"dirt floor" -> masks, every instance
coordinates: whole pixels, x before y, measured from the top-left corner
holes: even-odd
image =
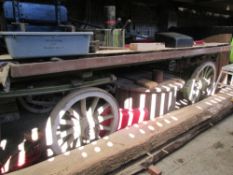
[[[164,159],[155,166],[162,170],[162,175],[233,175],[233,114],[223,121],[209,130],[205,132],[197,137],[192,141],[179,150]],[[140,173],[143,174],[148,174],[146,173]]]

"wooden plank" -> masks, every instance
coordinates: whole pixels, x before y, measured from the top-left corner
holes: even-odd
[[[232,38],[232,34],[228,33],[224,33],[222,34],[212,35],[206,38],[204,38],[204,41],[208,43],[216,42],[229,43],[230,43]]]
[[[159,84],[153,81],[145,79],[140,79],[136,81],[137,84],[142,86],[148,89],[155,89],[155,86],[156,88]]]
[[[212,118],[196,126],[190,130],[168,143],[167,143],[160,148],[154,151],[147,154],[149,156],[144,157],[132,162],[132,163],[125,167],[115,171],[110,174],[120,175],[124,175],[135,174],[144,170],[149,166],[158,162],[162,159],[171,154],[186,144],[197,136],[201,133],[208,129],[212,127],[226,116],[222,115],[220,117]]]
[[[221,45],[219,46],[200,47],[190,48],[174,49],[158,51],[154,52],[149,52],[134,54],[128,54],[100,57],[83,58],[72,60],[68,60],[53,62],[32,63],[26,64],[19,64],[11,66],[11,77],[16,78],[44,75],[64,72],[77,71],[94,69],[107,68],[117,67],[127,65],[138,64],[142,64],[164,60],[187,57],[195,56],[199,55],[226,52],[230,50],[230,45]]]
[[[122,48],[124,49],[112,50],[100,50],[95,53],[92,53],[88,55],[94,57],[99,56],[107,56],[121,54],[139,53],[147,52],[149,51],[134,51],[127,48]],[[168,47],[161,49],[155,51],[161,51],[176,50],[185,49],[202,48],[213,47],[226,45],[226,44],[230,42],[228,42],[212,41],[214,42],[206,43],[203,45],[196,45],[192,47],[180,48],[168,48]]]
[[[53,160],[47,161],[41,163],[26,169],[12,173],[12,175],[18,175],[25,174],[23,175],[39,174],[51,174],[68,175],[83,174],[102,175],[113,171],[124,165],[130,161],[137,159],[154,150],[160,147],[169,141],[186,132],[196,126],[208,120],[217,118],[231,112],[233,106],[231,100],[233,94],[233,90],[226,90],[225,93],[217,94],[191,106],[170,113],[162,117],[152,121],[144,122],[138,125],[120,131],[84,147],[74,150],[69,153],[55,157]]]
[[[8,54],[4,54],[6,55],[0,55],[0,61],[12,61],[14,59]]]
[[[130,44],[130,48],[131,50],[140,51],[149,51],[158,50],[165,49],[165,44],[163,43],[132,43]]]

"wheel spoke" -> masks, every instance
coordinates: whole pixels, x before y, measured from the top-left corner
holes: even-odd
[[[78,120],[73,120],[74,125],[73,130],[74,128],[74,139],[76,139],[80,137],[81,137],[82,133],[82,126],[80,121]]]
[[[192,103],[196,103],[194,102],[198,99],[200,92],[200,91],[195,91],[193,94],[192,99]]]
[[[81,112],[78,112],[78,109],[74,109],[74,107],[73,107],[67,111],[71,114],[70,115],[73,119],[80,120],[80,114],[79,113]]]
[[[113,119],[115,117],[112,115],[109,115],[105,116],[98,116],[98,122],[101,123],[108,120]]]
[[[50,144],[55,153],[58,154],[79,147],[83,145],[88,144],[92,141],[111,133],[112,132],[117,130],[118,116],[118,106],[115,100],[112,95],[105,91],[97,88],[88,88],[73,92],[69,94],[60,101],[56,106],[51,113],[52,120],[51,125],[52,129],[52,139],[53,143]],[[47,101],[42,100],[42,102],[47,102]],[[48,102],[51,102],[50,99]]]
[[[64,153],[68,150],[69,146],[67,142],[63,142],[61,146],[60,145],[62,153]]]
[[[205,68],[199,73],[198,78],[199,79],[203,77],[204,77],[205,72]]]
[[[192,101],[194,93],[195,93],[195,86],[196,80],[194,79],[192,79],[191,88],[190,87],[191,91],[189,93],[188,99]]]
[[[86,103],[86,99],[82,99],[84,100],[81,100],[81,113],[84,118],[87,114],[87,108]]]
[[[207,81],[207,87],[211,87],[213,84],[213,80],[210,79],[212,78],[209,78],[205,81]]]
[[[208,78],[212,76],[214,75],[210,73],[213,73],[213,70],[211,69],[209,69],[207,73],[205,75],[206,78]]]
[[[105,104],[97,108],[99,109],[97,109],[98,115],[101,115],[104,111],[104,110],[109,107],[111,106],[107,103],[105,103]]]
[[[196,86],[198,82],[195,80],[194,81],[192,87],[192,91],[190,92],[191,94],[190,95],[190,99],[192,102],[193,103],[199,98],[200,90],[200,89],[196,87]]]
[[[205,76],[207,79],[207,74],[211,73],[212,71],[211,67],[205,67],[199,74],[197,77],[198,77],[198,80],[203,79]]]
[[[73,124],[74,123],[70,120],[66,119],[60,119],[60,124],[63,125],[67,125],[72,126]]]
[[[196,85],[194,87],[192,83],[187,83],[187,85],[188,93],[186,94],[184,93],[187,98],[193,103],[198,101],[211,94],[213,87],[216,76],[216,68],[214,63],[212,62],[205,62],[198,67],[196,68],[191,77],[193,81],[195,80],[194,84]]]
[[[92,112],[93,114],[95,110],[96,110],[98,102],[99,102],[99,98],[97,97],[95,98],[93,99],[95,100],[93,100],[91,105],[90,108]]]
[[[71,128],[64,131],[61,131],[58,136],[60,136],[60,138],[64,138],[65,137],[73,134],[73,128]],[[59,132],[59,131],[58,130],[58,132]]]
[[[76,139],[75,139],[73,143],[73,148],[77,148],[83,145],[83,143],[81,137],[80,137]]]
[[[99,125],[100,130],[105,131],[111,131],[111,127],[106,126],[102,125]]]
[[[71,144],[74,142],[74,138],[73,135],[70,135],[67,139],[66,141],[69,147],[73,147],[72,146]]]
[[[63,142],[60,146],[63,146],[66,142],[69,147],[72,145],[70,144],[73,143],[74,140],[73,135],[69,135],[65,137],[62,139],[62,143]]]
[[[95,120],[93,116],[93,111],[92,113],[91,107],[87,112],[87,116],[86,114],[89,130],[89,139],[92,140],[96,139],[96,136],[97,134],[95,130],[96,126],[96,124]]]
[[[206,76],[206,74],[209,70],[208,66],[207,68],[206,66],[202,71],[203,73],[202,78]]]

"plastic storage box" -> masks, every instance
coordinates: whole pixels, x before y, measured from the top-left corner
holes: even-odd
[[[11,21],[15,21],[16,19],[14,18],[18,18],[20,21],[29,22],[27,21],[31,22],[31,21],[35,22],[35,21],[39,22],[56,23],[56,14],[55,5],[45,4],[39,4],[26,2],[22,2],[16,3],[16,7],[13,8],[13,4],[12,1],[5,1],[3,5],[4,13],[4,18]],[[67,23],[68,19],[67,11],[66,7],[62,6],[60,6],[58,7],[60,14],[59,19],[61,22],[62,23]],[[18,9],[16,13],[14,13],[14,8]]]
[[[93,33],[91,32],[0,32],[0,35],[4,37],[7,47],[9,53],[14,59],[27,58],[50,57],[63,56],[86,55],[89,51],[90,40]]]
[[[182,34],[173,32],[165,32],[163,33],[157,33],[155,37],[155,40],[158,42],[165,43],[165,46],[168,47],[176,48],[185,47],[191,47],[193,46],[193,42],[194,42],[192,37]]]

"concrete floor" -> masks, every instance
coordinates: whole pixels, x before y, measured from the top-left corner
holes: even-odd
[[[179,150],[164,159],[155,166],[162,170],[162,175],[233,175],[233,115],[232,115],[211,129],[205,132],[197,137],[192,141]]]

